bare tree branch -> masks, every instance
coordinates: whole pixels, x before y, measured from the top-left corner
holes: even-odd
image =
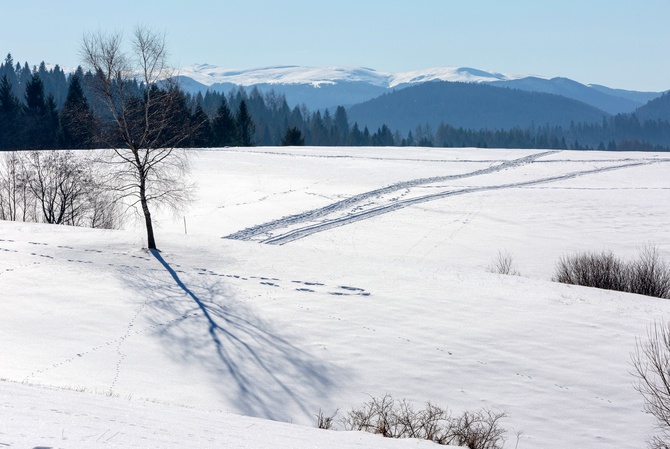
[[[631,354],[632,363],[634,370],[633,374],[638,380],[635,388],[643,396],[645,403],[645,410],[656,418],[658,427],[662,435],[651,437],[648,442],[649,447],[653,449],[670,448],[670,325],[663,322],[656,322],[647,329],[647,341],[637,340],[635,352]]]

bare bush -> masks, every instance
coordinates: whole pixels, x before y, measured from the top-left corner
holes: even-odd
[[[449,444],[455,444],[461,446],[466,446],[472,449],[496,449],[502,447],[504,440],[505,429],[500,427],[499,421],[507,416],[505,413],[495,412],[489,409],[484,409],[477,412],[472,412],[466,411],[458,418],[451,421],[451,433],[453,437]]]
[[[661,435],[652,436],[648,441],[648,446],[653,449],[665,449],[670,448],[670,325],[661,322],[657,322],[648,328],[646,341],[637,340],[635,352],[631,354],[632,364],[634,368],[634,374],[638,381],[634,388],[643,396],[645,403],[644,407],[646,412],[652,414],[656,419]]]
[[[429,440],[442,445],[455,445],[464,446],[474,449],[498,449],[503,447],[505,430],[500,425],[500,420],[508,415],[486,409],[476,412],[465,412],[456,418],[452,417],[447,409],[428,403],[424,409],[417,409],[406,400],[396,401],[388,394],[380,398],[373,398],[358,409],[352,409],[343,420],[344,430],[364,431],[381,435],[390,438],[413,438]]]
[[[638,260],[626,262],[615,256],[610,252],[594,253],[582,253],[561,258],[557,266],[553,281],[570,284],[627,292],[663,298],[670,298],[670,265],[661,260],[658,249],[652,246],[648,246],[640,250],[640,255]]]
[[[601,253],[582,253],[575,255],[562,257],[559,262],[553,280],[557,282],[606,289],[624,291],[628,282],[628,274],[626,264],[618,258],[614,256],[612,252],[603,252]]]
[[[320,429],[330,430],[333,429],[335,416],[336,416],[338,412],[337,410],[331,415],[325,415],[320,408],[320,410],[316,416],[317,420],[316,423],[316,427]]]
[[[519,276],[520,272],[515,268],[512,255],[508,251],[499,250],[496,257],[493,262],[488,268],[487,271],[498,274]]]
[[[644,295],[665,298],[670,298],[670,267],[667,262],[661,260],[658,248],[653,246],[646,246],[640,252],[640,256],[638,260],[630,264],[630,282],[629,291]]]

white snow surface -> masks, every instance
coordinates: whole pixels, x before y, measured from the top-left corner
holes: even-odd
[[[472,68],[442,67],[396,73],[376,71],[372,69],[363,67],[330,67],[278,66],[248,69],[229,69],[206,64],[195,64],[180,69],[179,73],[207,86],[217,83],[231,83],[242,86],[249,86],[259,84],[308,84],[317,87],[326,84],[334,84],[338,82],[363,82],[382,87],[392,88],[401,84],[426,82],[435,80],[469,82],[485,82],[523,78],[519,76],[488,72]]]
[[[427,401],[449,407],[454,414],[486,407],[509,414],[501,423],[508,431],[506,448],[640,448],[655,429],[631,376],[630,353],[653,321],[669,318],[669,301],[550,282],[558,258],[579,251],[608,249],[625,258],[634,257],[641,246],[656,244],[665,260],[670,260],[670,155],[661,153],[399,148],[303,148],[189,149],[198,198],[184,214],[156,213],[158,254],[145,251],[142,224],[131,222],[122,230],[103,230],[0,221],[0,447],[84,447],[399,448],[435,446],[426,441],[394,441],[359,432],[325,431],[312,428],[318,410],[340,415],[370,399],[387,393],[420,406]],[[507,276],[488,272],[499,250],[509,252],[522,276]]]

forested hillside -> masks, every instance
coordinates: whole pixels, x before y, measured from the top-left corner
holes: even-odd
[[[284,145],[345,146],[419,146],[531,148],[610,149],[649,150],[670,148],[670,96],[666,94],[632,113],[612,116],[601,110],[562,96],[495,87],[488,85],[447,82],[429,82],[391,93],[347,109],[342,105],[329,109],[311,111],[305,105],[290,107],[285,95],[253,87],[249,89],[237,88],[226,94],[209,90],[193,95],[180,90],[179,107],[170,114],[175,127],[188,125],[194,131],[178,145],[185,147],[268,146]],[[103,105],[91,93],[92,74],[80,68],[67,74],[57,65],[50,68],[43,62],[37,66],[16,63],[9,53],[0,67],[0,150],[100,148],[120,144],[120,136],[102,135],[100,125],[110,118]],[[147,89],[137,82],[129,82],[126,87],[141,102]]]

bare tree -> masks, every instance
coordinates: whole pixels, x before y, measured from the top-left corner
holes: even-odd
[[[113,157],[115,186],[121,197],[130,200],[130,205],[141,209],[146,228],[149,249],[156,249],[150,206],[165,206],[178,207],[188,199],[189,189],[184,180],[188,167],[185,152],[174,150],[195,132],[199,125],[189,125],[188,121],[181,120],[185,112],[184,95],[175,83],[172,71],[168,66],[165,36],[142,27],[136,27],[131,40],[131,50],[127,52],[122,47],[123,39],[121,34],[106,35],[100,32],[84,36],[82,47],[83,58],[94,75],[93,91],[106,107],[106,116],[99,118],[104,129],[103,138],[114,151]],[[136,79],[140,87],[138,92]]]
[[[25,184],[40,208],[45,222],[52,224],[80,225],[89,208],[88,198],[95,196],[94,185],[88,162],[80,158],[75,158],[71,151],[52,151],[42,152],[34,151],[29,154],[25,161]]]
[[[13,151],[11,152],[6,152],[0,164],[0,219],[14,221],[25,221],[35,218],[31,216],[32,206],[32,198],[28,191],[24,163],[18,152]]]
[[[648,442],[651,449],[670,449],[670,324],[656,322],[648,329],[646,341],[637,340],[635,352],[631,356],[634,373],[638,380],[636,387],[643,397],[645,402],[644,409],[656,418],[658,427],[661,431],[661,436],[651,436]]]

